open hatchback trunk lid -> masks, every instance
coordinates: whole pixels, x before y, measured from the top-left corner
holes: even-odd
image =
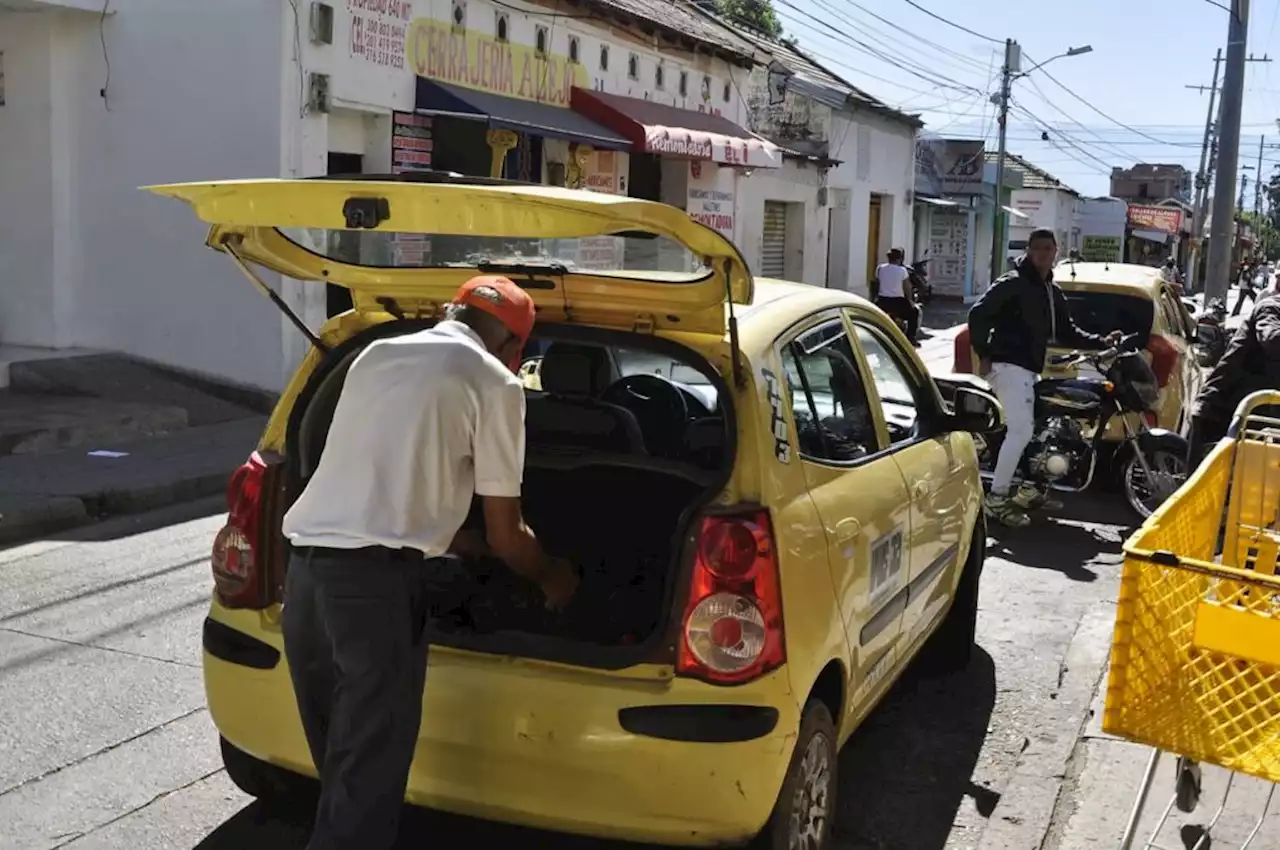
[[[457,177],[440,182],[311,179],[222,181],[146,187],[151,192],[187,201],[202,220],[211,224],[208,246],[296,279],[322,281],[351,289],[356,310],[394,310],[406,315],[430,316],[451,299],[460,283],[478,271],[505,274],[529,290],[545,320],[631,329],[663,329],[725,336],[726,305],[751,303],[753,285],[745,262],[732,242],[671,206],[622,196],[519,184],[478,184]]]

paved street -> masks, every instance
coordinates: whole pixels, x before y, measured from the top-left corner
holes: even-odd
[[[303,818],[264,810],[235,789],[220,768],[215,733],[204,708],[199,665],[199,630],[210,585],[206,559],[221,507],[213,500],[105,523],[0,552],[0,764],[0,846],[1,850],[200,848],[204,850],[295,850],[304,844]],[[1067,504],[1073,519],[1059,519],[995,543],[984,579],[979,655],[968,671],[949,680],[905,681],[867,723],[841,759],[842,809],[838,824],[839,847],[849,850],[972,848],[987,846],[981,836],[999,802],[1040,769],[1027,759],[1061,731],[1074,741],[1064,659],[1070,646],[1100,664],[1106,644],[1122,529],[1103,520],[1126,515],[1119,505],[1093,499]],[[437,816],[414,816],[406,823],[404,847],[423,846],[443,830],[458,844],[523,847],[587,848],[601,845]]]

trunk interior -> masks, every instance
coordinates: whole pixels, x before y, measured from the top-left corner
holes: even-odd
[[[452,559],[434,570],[433,643],[593,665],[592,649],[603,650],[598,666],[622,666],[629,662],[617,654],[652,646],[663,639],[674,593],[686,523],[725,487],[733,457],[733,414],[721,376],[693,352],[672,342],[597,329],[555,326],[526,348],[527,450],[522,502],[525,518],[548,553],[567,558],[581,569],[582,581],[573,602],[560,612],[547,611],[540,590],[494,558]],[[424,322],[398,321],[369,330],[334,351],[313,377],[291,417],[288,456],[292,491],[298,494],[321,455],[341,386],[354,356],[375,338],[422,330]],[[655,375],[673,388],[657,387],[684,404],[653,407],[652,379]],[[638,374],[647,382],[644,394],[619,393],[614,384]],[[478,498],[465,527],[484,526]],[[625,408],[635,394],[634,412]]]
[[[683,512],[701,496],[704,487],[666,472],[601,465],[569,470],[528,467],[522,500],[525,518],[549,553],[567,558],[582,570],[582,581],[572,603],[561,612],[547,611],[539,588],[515,575],[503,562],[490,558],[466,559],[456,575],[448,577],[441,589],[437,622],[440,633],[487,635],[515,632],[607,646],[640,645],[661,629],[666,620],[669,579],[678,557],[678,534]]]

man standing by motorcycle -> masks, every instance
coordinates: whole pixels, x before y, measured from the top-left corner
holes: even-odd
[[[875,280],[877,296],[875,300],[878,306],[894,319],[905,326],[905,331],[911,344],[918,347],[917,337],[921,312],[915,302],[914,287],[910,271],[904,264],[905,253],[902,249],[894,248],[887,253],[887,262],[879,265],[875,271]]]
[[[1104,346],[1118,341],[1121,335],[1118,331],[1104,337],[1083,331],[1073,322],[1065,295],[1052,278],[1058,248],[1054,231],[1040,227],[1030,234],[1025,255],[1017,259],[1013,270],[998,278],[970,310],[968,323],[973,347],[979,358],[978,373],[987,377],[1004,409],[1007,430],[995,466],[991,490],[983,504],[988,517],[1010,527],[1023,527],[1031,523],[1027,511],[1043,505],[1047,496],[1038,488],[1025,481],[1016,493],[1009,492],[1023,453],[1034,436],[1035,384],[1043,370],[1049,344]]]
[[[1280,388],[1280,293],[1276,292],[1280,284],[1274,280],[1268,282],[1253,308],[1229,341],[1225,351],[1210,372],[1198,396],[1192,421],[1189,467],[1200,463],[1206,450],[1225,435],[1236,408],[1245,397],[1258,390]]]

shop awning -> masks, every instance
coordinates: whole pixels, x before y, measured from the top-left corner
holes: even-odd
[[[1167,243],[1171,235],[1165,231],[1146,229],[1135,229],[1130,232],[1134,237],[1162,244]]]
[[[722,116],[692,111],[651,101],[574,88],[571,94],[571,107],[627,137],[637,151],[690,159],[708,160],[735,166],[776,168],[782,166],[782,151],[771,142],[757,136]]]
[[[943,207],[953,207],[960,206],[958,202],[937,197],[923,195],[918,192],[915,196],[915,201],[924,204]]]
[[[1002,209],[1007,213],[1017,218],[1025,220],[1029,220],[1031,216],[1011,206],[1002,206]]]
[[[485,121],[494,129],[505,129],[586,144],[599,148],[629,150],[632,146],[628,139],[572,110],[465,88],[418,77],[416,83],[415,111],[423,115],[457,117]]]

